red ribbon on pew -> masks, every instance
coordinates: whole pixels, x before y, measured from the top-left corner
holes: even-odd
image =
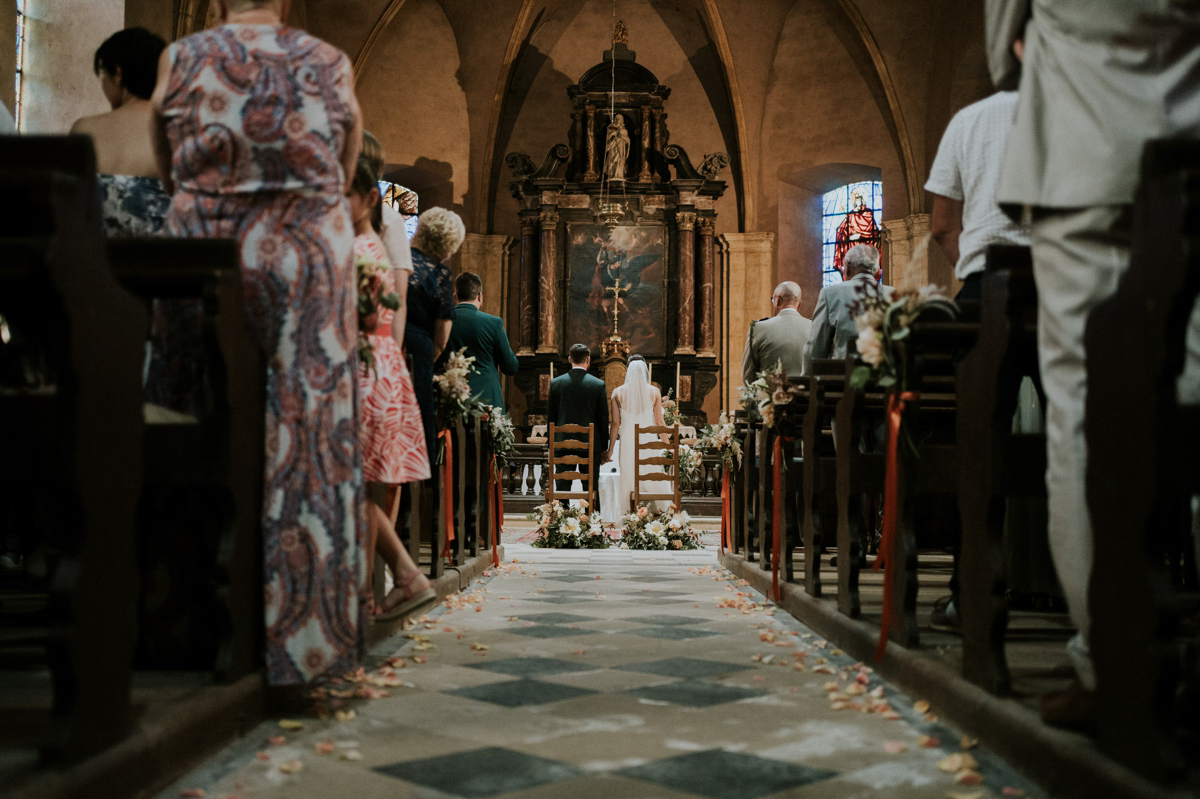
[[[489,473],[489,489],[491,532],[491,543],[493,555],[493,566],[498,567],[500,563],[498,552],[498,547],[503,518],[503,506],[502,487],[499,477],[499,470],[497,457],[494,453],[490,458]]]
[[[444,429],[438,432],[438,438],[443,440],[444,456],[442,466],[442,485],[443,511],[446,534],[446,541],[441,556],[445,558],[451,556],[451,543],[455,540],[453,496],[453,447],[450,429]]]
[[[782,555],[781,551],[782,541],[782,463],[783,459],[782,446],[783,440],[782,436],[776,435],[774,443],[772,462],[773,468],[772,509],[772,598],[778,603],[780,599],[779,572]]]
[[[723,470],[723,475],[721,492],[722,504],[721,535],[721,554],[725,553],[727,549],[731,549],[730,535],[731,521],[731,513],[730,470],[726,466]]]
[[[897,519],[898,487],[898,451],[900,427],[907,402],[919,399],[919,392],[902,392],[889,395],[887,409],[887,436],[885,462],[885,486],[882,530],[878,554],[872,568],[874,572],[884,567],[883,609],[882,613],[880,639],[875,655],[875,660],[880,660],[885,652],[894,611],[892,596],[892,587],[894,572],[894,561],[891,557]]]

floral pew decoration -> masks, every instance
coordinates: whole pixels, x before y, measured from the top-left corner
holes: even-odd
[[[898,513],[899,441],[902,431],[910,452],[915,458],[917,450],[909,432],[901,427],[907,402],[919,400],[920,394],[912,389],[904,350],[914,323],[923,316],[935,315],[945,319],[956,319],[959,306],[940,287],[931,284],[915,289],[895,291],[888,297],[876,283],[866,283],[856,289],[857,298],[851,309],[858,332],[856,343],[859,364],[852,370],[848,385],[855,389],[873,386],[887,391],[884,502],[881,539],[873,570],[884,569],[884,603],[876,659],[880,659],[885,651],[894,611],[892,604],[894,569],[892,555]]]
[[[796,421],[785,410],[804,389],[791,383],[783,369],[781,361],[777,361],[775,365],[760,372],[755,380],[739,389],[741,401],[752,422],[761,420],[765,430],[773,435],[774,442],[771,455],[772,473],[772,507],[771,511],[772,541],[772,597],[776,602],[780,600],[779,572],[782,548],[782,526],[783,471],[787,468],[783,454],[783,442],[793,440]]]
[[[472,395],[469,380],[475,358],[467,355],[465,347],[448,354],[444,370],[435,376],[436,421],[439,443],[435,463],[442,465],[442,481],[445,486],[453,485],[453,454],[451,444],[452,431],[460,421],[468,429],[476,418],[483,422],[482,433],[491,454],[488,467],[488,501],[490,510],[493,563],[499,565],[498,547],[504,518],[501,473],[515,447],[515,429],[510,416],[494,406],[479,403],[477,395]],[[453,521],[453,491],[442,491],[447,530],[446,554],[454,538]]]
[[[515,429],[510,416],[494,406],[480,404],[480,419],[484,422],[483,431],[491,454],[488,469],[488,494],[491,542],[494,566],[499,566],[499,547],[504,516],[503,503],[503,485],[500,472],[507,464],[509,456],[515,448]]]
[[[600,512],[589,513],[585,501],[581,500],[579,504],[565,505],[559,502],[548,502],[539,506],[527,518],[538,521],[532,546],[543,548],[583,549],[607,549],[612,543],[604,528]]]
[[[733,472],[741,466],[742,456],[742,444],[737,435],[736,426],[726,411],[721,411],[716,425],[710,425],[701,430],[701,437],[697,443],[697,448],[714,452],[723,463],[721,492],[722,504],[721,533],[721,553],[730,547],[731,523],[731,505],[732,497],[730,485]]]
[[[623,516],[620,522],[622,529],[621,548],[643,550],[692,550],[701,548],[701,543],[686,511],[676,511],[672,505],[662,514],[654,514],[646,505],[641,505],[634,511]]]

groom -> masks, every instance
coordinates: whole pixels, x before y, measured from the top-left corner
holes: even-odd
[[[609,433],[609,418],[605,385],[602,380],[588,373],[591,353],[586,345],[578,343],[570,347],[569,358],[572,368],[551,382],[549,391],[547,421],[557,425],[568,424],[584,425],[594,424],[592,445],[593,457],[591,484],[596,500],[595,507],[589,508],[589,512],[599,511],[599,479],[601,454],[607,450]],[[557,481],[556,490],[569,490],[571,485],[566,481]]]

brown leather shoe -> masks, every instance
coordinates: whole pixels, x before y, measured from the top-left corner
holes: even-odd
[[[1079,680],[1075,680],[1066,690],[1043,694],[1041,698],[1041,715],[1044,722],[1048,725],[1088,732],[1093,731],[1096,723],[1095,700],[1095,692],[1084,688]]]

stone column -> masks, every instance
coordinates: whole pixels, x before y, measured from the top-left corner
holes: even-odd
[[[509,271],[509,252],[514,239],[505,235],[496,235],[468,233],[465,238],[460,250],[460,270],[472,272],[480,276],[483,284],[483,311],[503,318],[507,317],[507,291]]]
[[[536,317],[535,287],[539,272],[537,260],[538,252],[537,241],[538,217],[522,215],[520,219],[521,227],[521,238],[520,261],[518,280],[518,355],[533,355],[536,344],[534,321]]]
[[[649,160],[649,156],[651,145],[651,132],[650,125],[651,115],[649,106],[643,106],[642,111],[641,160],[641,168],[638,178],[638,182],[648,182],[650,179]]]
[[[655,154],[661,154],[663,149],[662,134],[662,117],[663,113],[662,109],[656,108],[652,110],[653,122],[653,146]],[[656,169],[652,178],[656,183],[660,178]]]
[[[539,218],[540,228],[539,309],[540,321],[537,354],[558,354],[558,321],[559,316],[558,301],[557,259],[556,255],[558,215],[556,210],[542,210]]]
[[[775,234],[767,232],[741,233],[727,233],[719,237],[725,256],[723,280],[726,325],[721,336],[720,360],[722,365],[723,399],[725,409],[738,407],[737,389],[741,384],[741,359],[750,322],[771,315],[770,299],[774,286],[774,260]]]
[[[598,175],[595,169],[595,123],[594,125],[596,107],[590,104],[586,106],[586,128],[585,132],[586,140],[586,150],[587,166],[583,180],[586,182],[593,182],[598,179]]]
[[[698,319],[699,332],[697,349],[700,356],[714,356],[714,333],[715,329],[714,306],[714,220],[710,217],[701,217],[698,222],[698,231],[699,237],[697,258],[699,266]]]
[[[913,214],[901,219],[883,222],[882,245],[881,249],[884,270],[883,283],[894,286],[899,289],[916,288],[930,283],[928,240],[931,224],[930,214]]]
[[[694,340],[695,256],[695,235],[694,228],[696,220],[695,211],[683,210],[676,213],[676,221],[678,229],[678,311],[677,322],[678,334],[675,354],[695,354]]]

